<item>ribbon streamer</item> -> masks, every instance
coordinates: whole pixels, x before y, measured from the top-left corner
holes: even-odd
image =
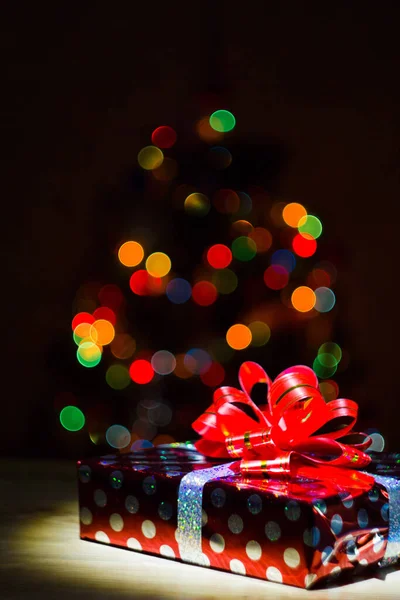
[[[374,477],[376,482],[384,486],[388,493],[389,505],[389,528],[387,544],[385,554],[379,566],[387,566],[395,563],[400,555],[400,480],[389,477],[375,475]]]

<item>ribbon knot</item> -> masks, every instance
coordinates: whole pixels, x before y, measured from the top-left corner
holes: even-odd
[[[215,391],[212,404],[193,424],[193,428],[202,437],[195,444],[199,451],[208,456],[223,458],[231,457],[237,460],[233,467],[249,477],[293,478],[297,477],[321,480],[331,479],[337,483],[345,485],[351,482],[351,486],[370,487],[373,478],[357,470],[366,466],[372,460],[364,451],[371,445],[371,439],[364,434],[351,431],[357,419],[358,407],[354,401],[347,399],[337,399],[326,403],[319,390],[317,376],[311,368],[301,365],[284,370],[273,382],[261,366],[253,362],[244,362],[239,371],[240,389],[224,386]],[[267,384],[266,403],[258,407],[251,399],[251,393],[255,385],[260,383]]]

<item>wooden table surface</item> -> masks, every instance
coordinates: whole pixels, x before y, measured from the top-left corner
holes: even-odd
[[[128,598],[135,600],[143,598],[168,599],[261,599],[311,598],[315,600],[344,600],[372,598],[400,598],[400,570],[381,571],[369,578],[338,587],[308,591],[231,574],[213,571],[94,543],[79,540],[77,494],[74,462],[0,460],[0,568],[0,600],[31,599],[48,599],[55,600],[96,598],[96,600]]]

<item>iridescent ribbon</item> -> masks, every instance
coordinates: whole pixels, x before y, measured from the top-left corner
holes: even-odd
[[[400,557],[400,480],[389,477],[374,475],[375,481],[384,486],[388,493],[389,507],[389,527],[387,544],[385,554],[380,564],[382,566],[387,566],[394,563]]]
[[[229,467],[234,463],[227,463],[206,469],[192,471],[184,476],[180,483],[178,495],[178,541],[180,556],[186,562],[197,564],[203,564],[202,543],[202,506],[203,490],[206,483],[235,474]]]

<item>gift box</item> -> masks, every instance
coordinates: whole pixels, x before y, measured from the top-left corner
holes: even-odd
[[[299,367],[283,372],[272,385],[258,365],[247,365],[240,378],[243,389],[221,388],[215,392],[213,404],[193,425],[202,438],[195,443],[172,444],[78,462],[80,521],[81,538],[270,581],[308,588],[351,571],[355,572],[371,566],[381,567],[395,562],[400,552],[400,486],[399,455],[366,455],[363,450],[370,444],[366,435],[361,443],[345,444],[336,440],[351,431],[356,417],[356,405],[352,401],[338,400],[322,405],[311,369]],[[250,398],[252,386],[261,379],[269,384],[269,407],[256,407]]]

